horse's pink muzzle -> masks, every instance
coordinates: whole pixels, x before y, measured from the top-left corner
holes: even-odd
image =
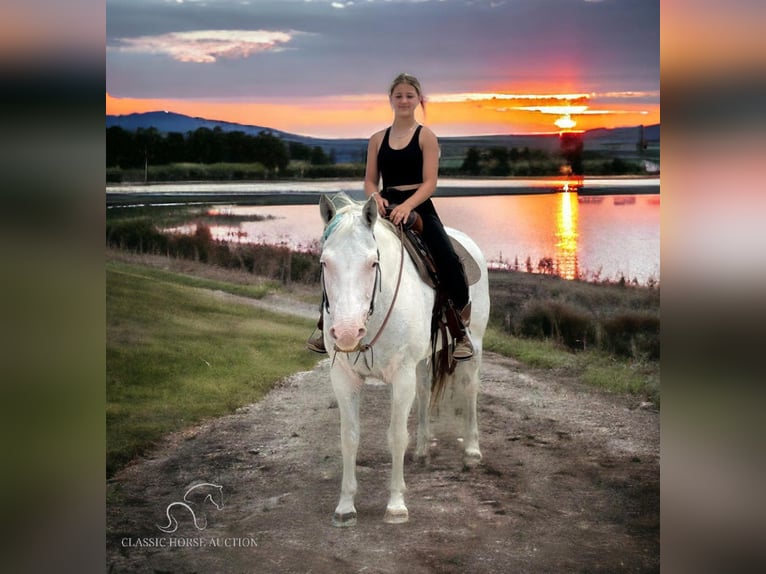
[[[357,349],[361,340],[365,335],[367,330],[363,323],[355,322],[342,322],[334,324],[330,329],[329,333],[334,342],[337,349],[342,352],[351,352]]]

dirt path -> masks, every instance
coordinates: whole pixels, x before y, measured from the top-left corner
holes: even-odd
[[[390,462],[386,441],[389,408],[387,386],[368,382],[362,398],[362,436],[358,465],[357,526],[350,529],[333,529],[330,519],[339,494],[341,470],[338,413],[329,383],[329,361],[322,361],[314,371],[292,375],[261,402],[201,426],[169,437],[151,455],[120,472],[107,486],[107,572],[228,573],[480,573],[659,572],[659,413],[639,407],[636,400],[603,394],[566,379],[532,371],[498,355],[488,354],[484,360],[479,417],[483,463],[470,471],[462,468],[459,444],[447,406],[433,427],[437,438],[430,461],[421,465],[408,457],[405,468],[410,523],[402,525],[383,524]],[[178,531],[167,535],[157,527],[168,522],[165,509],[201,481],[222,485],[224,507],[219,511],[209,503],[196,510],[208,520],[203,531],[195,528],[177,504]],[[410,417],[411,454],[416,422]]]

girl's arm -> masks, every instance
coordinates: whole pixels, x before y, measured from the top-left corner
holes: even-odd
[[[374,134],[370,139],[368,145],[364,184],[365,195],[369,197],[374,195],[378,206],[378,210],[381,215],[385,215],[385,208],[388,204],[387,200],[380,196],[379,191],[380,174],[377,161],[377,157],[380,143],[385,132],[381,131]]]

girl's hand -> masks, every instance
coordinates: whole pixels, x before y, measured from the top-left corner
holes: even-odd
[[[406,222],[410,216],[411,210],[404,204],[397,205],[391,212],[389,219],[397,226]]]
[[[373,195],[374,199],[375,198],[378,209],[379,215],[385,217],[386,213],[386,208],[389,202],[378,193],[376,191]]]

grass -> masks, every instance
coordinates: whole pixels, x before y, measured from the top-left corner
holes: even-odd
[[[576,355],[563,349],[558,345],[549,340],[537,340],[515,337],[501,332],[494,328],[490,327],[485,334],[483,345],[485,349],[505,356],[512,357],[531,367],[545,369],[570,369],[576,367]]]
[[[217,299],[201,288],[257,298],[279,288],[275,282],[264,283],[257,277],[241,271],[242,280],[211,265],[195,264],[193,275],[161,269],[155,265],[131,263],[111,256],[106,265],[107,305],[107,476],[111,476],[133,458],[146,452],[163,435],[230,412],[258,400],[287,374],[314,368],[318,357],[304,350],[305,339],[315,326],[312,320],[292,318]],[[554,338],[536,339],[516,336],[505,326],[530,299],[562,301],[606,315],[628,309],[647,311],[656,307],[659,293],[600,285],[590,285],[517,273],[491,276],[490,286],[495,316],[484,338],[484,349],[514,358],[530,368],[565,376],[610,392],[633,395],[660,405],[660,362],[642,357],[623,357],[593,347],[575,352]],[[309,286],[288,290],[292,297],[318,302],[319,289]]]
[[[182,275],[109,262],[106,274],[107,300],[107,375],[106,379],[107,477],[142,453],[164,434],[187,427],[203,420],[233,412],[239,407],[257,401],[279,380],[290,373],[313,369],[317,357],[305,351],[304,343],[314,324],[308,320],[291,318],[252,308],[248,305],[225,302],[192,288],[212,283],[207,280],[194,281]]]
[[[595,360],[591,359],[584,367],[582,374],[583,381],[589,385],[606,389],[610,391],[642,396],[659,406],[659,367],[650,363],[631,361],[619,361],[607,356]]]
[[[145,279],[150,279],[158,282],[189,287],[223,291],[227,293],[258,299],[262,298],[272,291],[278,288],[276,282],[268,282],[255,285],[240,284],[185,274],[139,265],[135,265],[128,263],[108,262],[107,269],[123,274]]]
[[[520,338],[509,335],[491,326],[485,334],[484,349],[513,358],[530,367],[544,370],[564,372],[587,385],[616,393],[633,395],[651,402],[659,408],[660,404],[660,369],[659,362],[620,357],[598,350],[591,350],[574,352],[551,340],[543,340]]]

